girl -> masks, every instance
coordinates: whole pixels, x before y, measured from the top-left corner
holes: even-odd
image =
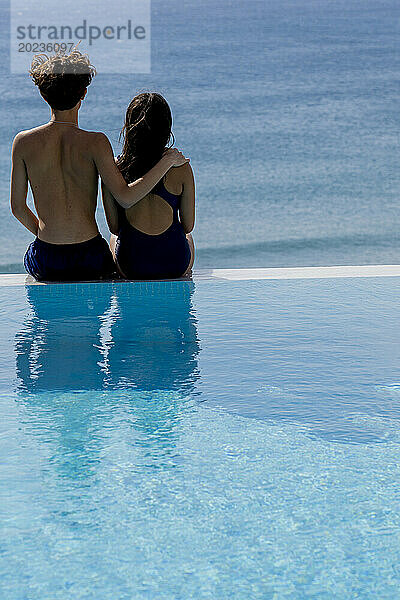
[[[126,210],[122,208],[103,184],[103,200],[107,220],[112,236],[110,244],[117,266],[122,276],[129,279],[171,279],[190,274],[194,259],[194,245],[190,233],[193,229],[195,218],[195,187],[192,169],[188,163],[180,167],[170,169],[165,176],[150,193],[132,207]],[[171,140],[172,117],[170,109],[165,99],[157,93],[141,93],[133,99],[127,110],[125,124],[122,132],[124,142],[122,154],[116,159],[116,163],[127,183],[139,179],[155,165],[163,155]]]

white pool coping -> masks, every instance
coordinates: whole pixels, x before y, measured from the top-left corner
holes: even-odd
[[[221,269],[198,269],[193,272],[193,281],[215,280],[224,281],[266,280],[297,279],[319,279],[342,278],[379,277],[400,277],[400,265],[373,265],[347,266],[303,267],[277,268]],[[0,287],[18,287],[28,285],[43,285],[38,283],[31,277],[24,274],[4,274],[0,276]]]

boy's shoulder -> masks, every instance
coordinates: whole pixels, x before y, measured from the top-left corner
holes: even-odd
[[[13,140],[12,148],[14,153],[19,151],[23,148],[26,143],[26,141],[32,137],[32,132],[35,130],[23,130],[16,134],[16,135]]]
[[[17,133],[15,137],[14,138],[14,144],[19,143],[20,143],[25,139],[32,136],[33,133],[39,128],[35,128],[33,129],[27,130],[23,130]]]
[[[26,143],[42,135],[46,126],[42,125],[28,130],[23,130],[18,133],[14,138],[13,143],[13,147],[23,146]]]
[[[19,139],[30,136],[38,134],[43,134],[49,130],[49,123],[44,124],[28,130],[21,131],[16,135],[14,139]],[[73,129],[78,132],[95,138],[108,140],[107,136],[103,133],[98,131],[90,131],[77,127]]]
[[[97,149],[102,150],[108,150],[111,148],[111,144],[107,135],[102,132],[96,131],[90,131],[80,130],[86,135],[88,140],[93,144],[94,144]]]
[[[21,131],[15,136],[15,139],[21,139],[25,138],[30,137],[43,132],[48,126],[48,124],[44,124],[33,128]]]
[[[14,137],[13,146],[20,146],[29,141],[33,141],[37,138],[48,135],[49,131],[49,124],[45,124],[28,130],[21,131]],[[76,128],[74,131],[87,140],[96,144],[101,144],[110,143],[107,137],[103,132],[89,131],[80,128]]]
[[[86,131],[85,133],[89,135],[93,140],[101,144],[105,144],[110,143],[108,138],[107,135],[102,132],[98,131]]]

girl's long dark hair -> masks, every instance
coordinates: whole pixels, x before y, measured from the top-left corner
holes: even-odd
[[[117,165],[128,184],[141,177],[153,167],[161,158],[165,150],[173,140],[172,129],[172,118],[171,111],[167,102],[160,94],[147,92],[137,95],[131,102],[126,113],[125,125],[120,133],[124,140],[123,150],[117,161]]]

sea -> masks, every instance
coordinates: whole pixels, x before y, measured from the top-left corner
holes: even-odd
[[[127,106],[134,95],[143,90],[160,91],[167,99],[173,111],[176,144],[191,160],[197,182],[197,214],[194,238],[197,250],[196,268],[270,267],[360,264],[392,264],[400,262],[400,169],[399,146],[400,118],[400,2],[391,0],[151,0],[151,73],[97,74],[81,110],[80,127],[107,133],[117,154],[121,148],[119,136]],[[0,134],[0,273],[23,272],[23,254],[32,237],[11,215],[9,205],[10,149],[16,132],[47,122],[50,112],[27,75],[9,73],[9,2],[0,1]],[[98,222],[103,235],[109,236],[99,201]]]

